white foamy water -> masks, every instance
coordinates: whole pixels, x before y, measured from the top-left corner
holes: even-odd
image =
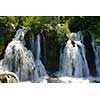
[[[32,52],[25,47],[23,43],[25,34],[22,29],[19,29],[16,33],[15,37],[8,45],[5,51],[5,55],[4,58],[3,63],[2,65],[10,71],[14,72],[15,73],[16,73],[20,80],[21,81],[34,80],[38,79],[39,75],[38,77],[37,69],[35,64],[34,59]]]
[[[44,65],[41,59],[42,58],[41,53],[41,44],[44,44],[42,43],[41,42],[41,36],[39,33],[36,37],[36,39],[34,39],[34,35],[29,35],[32,37],[28,37],[26,42],[25,39],[25,35],[28,34],[27,31],[23,30],[24,29],[19,29],[16,33],[15,37],[13,39],[8,45],[5,51],[4,59],[1,61],[0,62],[0,66],[4,66],[2,67],[0,67],[0,73],[11,72],[15,73],[15,75],[17,75],[20,81],[32,82],[41,83],[63,83],[84,83],[95,82],[100,82],[100,78],[98,76],[100,76],[100,46],[93,44],[91,42],[95,56],[95,61],[97,73],[97,75],[96,77],[91,77],[89,68],[86,56],[86,49],[84,43],[83,34],[82,36],[81,32],[76,33],[72,33],[68,35],[69,40],[65,42],[65,44],[64,48],[61,48],[60,51],[60,58],[59,67],[59,71],[54,74],[55,76],[56,74],[57,78],[49,78],[49,77],[46,70]],[[28,46],[28,38],[29,40],[29,50],[26,46],[26,43]],[[34,57],[34,52],[35,54],[36,57]],[[44,48],[46,47],[44,46],[43,46]],[[45,57],[45,54],[44,55]]]
[[[80,77],[89,76],[89,71],[86,59],[85,50],[85,48],[82,42],[80,41],[84,41],[82,39],[82,37],[79,32],[78,34],[75,33],[71,33],[73,34],[68,35],[69,40],[65,43],[65,46],[63,50],[60,50],[60,65],[59,72],[57,72],[57,76],[69,76]]]
[[[40,41],[41,43],[40,38],[40,34],[38,34],[37,36],[36,43],[36,47],[37,45],[36,50],[36,64],[38,71],[40,77],[48,77],[48,75],[43,64],[41,60],[41,50]]]

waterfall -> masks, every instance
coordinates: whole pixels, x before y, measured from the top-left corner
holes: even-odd
[[[92,32],[88,31],[85,31],[81,32],[80,30],[80,32],[68,34],[66,38],[66,39],[65,43],[61,46],[60,52],[60,56],[59,71],[55,73],[56,76],[60,76],[61,77],[65,76],[76,77],[98,77],[99,79],[100,75],[100,46],[95,44],[93,41],[96,39],[96,36],[90,33]],[[87,78],[90,80],[94,80],[94,78]]]
[[[47,73],[43,64],[41,60],[41,48],[40,41],[41,43],[40,39],[41,40],[40,34],[38,34],[36,40],[36,64],[40,78],[41,76],[48,77]]]
[[[34,58],[32,52],[25,47],[25,42],[24,37],[26,33],[25,33],[23,29],[19,29],[16,33],[16,34],[14,38],[8,45],[5,51],[4,60],[3,58],[3,63],[2,65],[10,71],[16,73],[20,80],[20,81],[35,80],[39,78],[36,66],[34,60]]]
[[[95,54],[95,60],[97,71],[97,76],[99,76],[100,78],[100,46],[95,44],[96,43],[92,42],[93,49]],[[95,35],[93,35],[92,38],[92,40],[96,39]]]
[[[68,76],[73,77],[71,76],[76,77],[85,77],[90,75],[88,65],[86,58],[86,53],[85,55],[86,50],[85,52],[85,47],[83,43],[83,37],[80,33],[80,32],[76,33],[72,33],[67,36],[68,39],[67,40],[64,44],[62,48],[61,46],[60,55],[60,64],[59,73],[58,71],[57,76]]]
[[[12,79],[9,81],[8,77],[16,78],[13,81],[17,81],[19,77],[20,82],[21,81],[41,82],[45,83],[43,82],[58,82],[73,82],[78,80],[80,83],[82,80],[86,81],[88,80],[92,82],[97,81],[99,82],[100,80],[100,46],[94,44],[93,42],[96,37],[91,34],[88,32],[85,33],[80,31],[80,32],[68,34],[65,41],[61,47],[60,50],[60,54],[59,69],[60,70],[53,74],[57,76],[57,78],[55,78],[49,77],[45,68],[46,65],[44,60],[46,60],[45,55],[46,57],[45,39],[44,35],[38,34],[37,34],[35,39],[34,35],[28,31],[30,29],[24,28],[26,29],[21,29],[17,30],[15,35],[11,42],[8,45],[5,51],[4,57],[5,58],[0,61],[0,75],[5,75],[3,76],[7,77],[7,81],[12,83]],[[93,78],[89,77],[91,76],[95,77]]]
[[[26,28],[21,29],[17,30],[15,35],[11,42],[8,45],[5,51],[4,58],[1,62],[0,60],[0,65],[4,67],[3,69],[1,68],[0,69],[2,69],[1,71],[3,71],[4,68],[5,69],[9,72],[13,72],[18,76],[20,81],[30,81],[37,82],[39,80],[43,79],[43,80],[48,77],[48,75],[43,64],[41,60],[41,37],[39,33],[36,38],[37,39],[34,39],[34,35],[31,33],[27,31],[30,29]],[[35,55],[37,57],[34,57],[34,53]],[[43,41],[45,41],[44,39],[43,37]],[[36,52],[35,50],[36,47]]]
[[[40,34],[38,34],[36,40],[36,47],[37,45],[36,50],[36,59],[40,59],[41,55],[40,54],[41,50],[40,43]]]

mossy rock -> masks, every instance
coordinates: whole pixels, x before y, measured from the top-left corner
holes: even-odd
[[[15,83],[19,82],[19,80],[15,73],[11,72],[5,72],[1,74],[0,75],[0,82],[3,83]]]

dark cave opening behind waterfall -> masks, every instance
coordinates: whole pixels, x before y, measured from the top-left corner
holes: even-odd
[[[90,75],[95,76],[97,76],[97,72],[95,60],[95,55],[92,44],[92,37],[90,32],[86,31],[87,32],[83,33],[83,38],[86,51],[86,58],[87,60],[90,73]]]

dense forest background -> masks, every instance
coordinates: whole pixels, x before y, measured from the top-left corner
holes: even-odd
[[[15,34],[17,29],[20,27],[27,27],[27,26],[31,27],[31,30],[34,35],[34,36],[39,33],[43,34],[46,38],[46,61],[47,61],[46,65],[47,69],[53,71],[57,70],[59,62],[59,51],[60,47],[65,40],[65,34],[71,33],[72,32],[76,32],[85,30],[89,30],[94,34],[96,34],[97,38],[94,42],[97,44],[99,44],[100,42],[100,17],[98,16],[1,16],[0,19],[0,59],[2,59],[4,55],[5,48],[6,48],[8,43],[11,41]]]

